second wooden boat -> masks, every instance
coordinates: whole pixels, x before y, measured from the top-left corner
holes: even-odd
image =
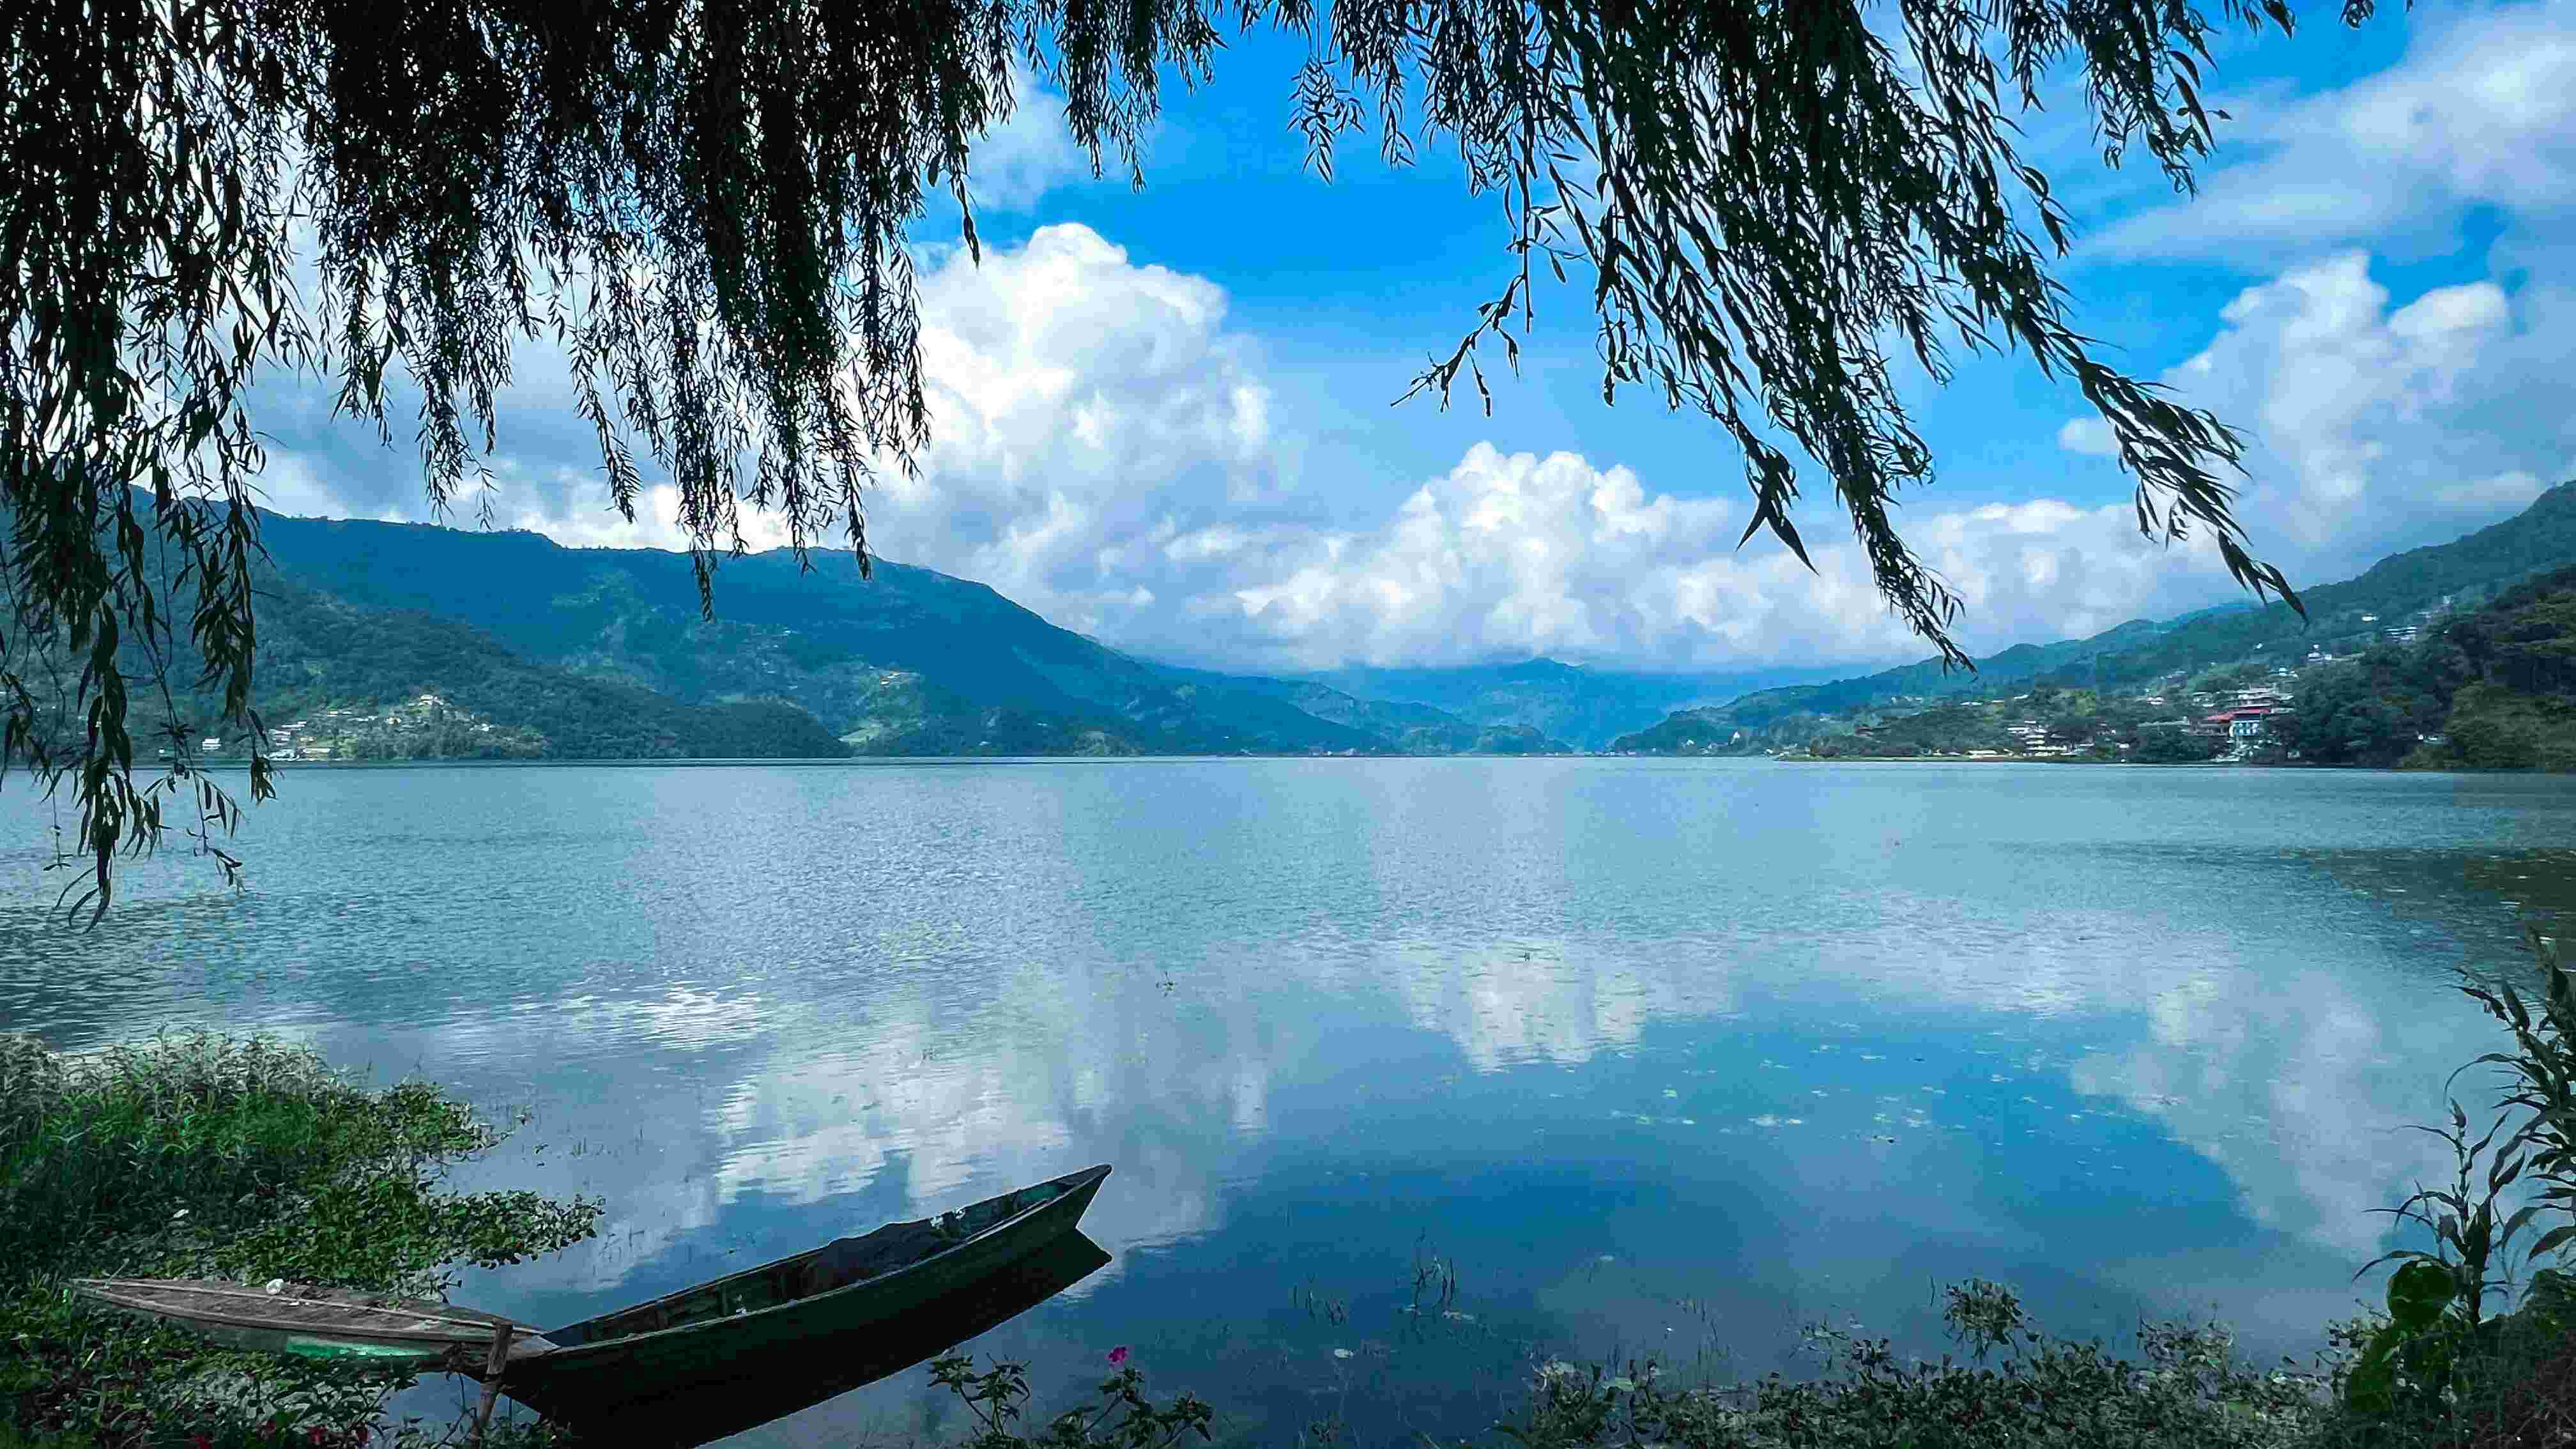
[[[544,1331],[546,1351],[512,1356],[501,1373],[501,1391],[547,1416],[574,1424],[617,1410],[647,1384],[653,1397],[670,1397],[755,1374],[763,1361],[810,1339],[895,1323],[1032,1256],[1074,1229],[1111,1169],[1106,1164],[991,1198],[935,1219],[896,1223],[641,1304]]]
[[[416,1300],[282,1283],[271,1289],[209,1280],[81,1279],[72,1285],[85,1295],[118,1308],[182,1324],[227,1345],[313,1358],[415,1363],[424,1369],[442,1367],[450,1360],[479,1367],[500,1329],[512,1332],[511,1355],[522,1357],[551,1350],[532,1324],[431,1300]]]

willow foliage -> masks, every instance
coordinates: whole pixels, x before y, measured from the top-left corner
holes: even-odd
[[[2067,218],[2012,139],[2045,71],[2076,60],[2107,162],[2139,147],[2181,187],[2212,138],[2200,77],[2217,26],[2291,27],[2286,5],[2225,0],[2214,18],[2179,0],[1361,0],[1322,10],[1302,0],[516,0],[13,0],[0,14],[0,495],[10,527],[0,639],[1,762],[75,789],[86,900],[103,909],[116,857],[162,837],[165,802],[194,806],[189,833],[217,856],[235,804],[193,770],[186,733],[173,729],[171,766],[136,768],[129,691],[164,690],[182,630],[235,730],[252,734],[259,437],[244,398],[262,367],[308,368],[336,382],[338,406],[391,438],[386,379],[407,372],[425,398],[414,430],[433,502],[477,493],[515,338],[551,338],[565,351],[614,501],[630,515],[648,469],[676,483],[704,594],[748,504],[783,516],[800,550],[839,538],[867,565],[862,497],[875,469],[909,467],[927,439],[910,231],[943,194],[975,243],[966,182],[972,143],[1011,112],[1015,59],[1064,93],[1066,123],[1095,161],[1131,172],[1164,76],[1205,83],[1228,29],[1276,23],[1309,38],[1292,116],[1322,174],[1341,135],[1371,131],[1398,162],[1420,141],[1456,145],[1474,186],[1504,199],[1511,274],[1459,342],[1413,383],[1446,402],[1462,371],[1490,409],[1481,348],[1517,355],[1538,267],[1593,292],[1606,399],[1631,384],[1710,415],[1739,446],[1759,528],[1806,556],[1788,510],[1801,481],[1782,434],[1823,465],[1891,604],[1950,659],[1958,600],[1898,536],[1890,501],[1934,470],[1888,372],[1895,345],[1946,378],[1950,348],[2017,348],[2078,385],[2113,431],[2149,535],[2210,528],[2241,583],[2289,594],[2229,515],[2239,436],[2100,361],[2072,327],[2047,263],[2068,244]],[[255,746],[249,794],[270,793],[268,762]]]

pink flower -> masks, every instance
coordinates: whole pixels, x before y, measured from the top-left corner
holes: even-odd
[[[1129,1347],[1121,1345],[1112,1349],[1107,1356],[1108,1363],[1113,1367],[1121,1365],[1129,1358]]]

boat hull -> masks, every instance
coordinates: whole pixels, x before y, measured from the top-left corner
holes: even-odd
[[[742,1432],[907,1370],[1048,1300],[1112,1260],[1077,1229],[1057,1237],[1030,1256],[910,1314],[847,1334],[817,1333],[778,1350],[718,1386],[699,1383],[606,1404],[565,1423],[589,1440],[641,1449],[685,1449]]]
[[[631,1414],[639,1397],[670,1398],[760,1376],[772,1364],[817,1339],[894,1325],[1021,1263],[1072,1232],[1110,1170],[1104,1165],[1056,1181],[1063,1194],[919,1262],[847,1286],[741,1315],[584,1343],[584,1329],[616,1314],[546,1332],[559,1346],[509,1365],[501,1377],[502,1392],[547,1416],[578,1427],[586,1420]]]

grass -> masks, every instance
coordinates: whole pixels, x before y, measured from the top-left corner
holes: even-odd
[[[334,1073],[312,1053],[266,1041],[185,1035],[78,1057],[50,1051],[29,1037],[0,1035],[0,1436],[0,1449],[17,1444],[128,1446],[352,1445],[367,1442],[381,1401],[408,1373],[222,1350],[186,1331],[90,1307],[66,1286],[80,1276],[203,1277],[255,1283],[269,1278],[412,1295],[440,1293],[455,1262],[494,1266],[557,1250],[590,1234],[601,1205],[514,1192],[455,1195],[440,1187],[444,1168],[495,1145],[502,1135],[433,1085],[372,1088]],[[440,1436],[415,1424],[405,1431],[415,1443]]]

